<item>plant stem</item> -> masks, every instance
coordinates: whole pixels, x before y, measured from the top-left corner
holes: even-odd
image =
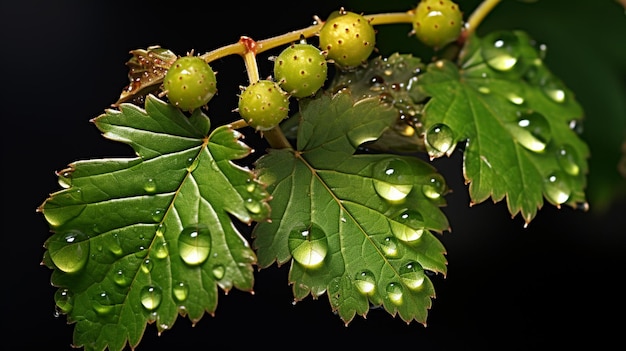
[[[474,33],[476,29],[479,25],[484,19],[495,7],[501,0],[484,0],[473,12],[469,17],[466,23],[466,27],[464,32],[464,36],[467,37]]]

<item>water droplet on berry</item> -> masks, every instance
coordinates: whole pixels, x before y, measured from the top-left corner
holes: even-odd
[[[288,238],[288,247],[295,261],[308,268],[314,268],[320,266],[324,260],[328,251],[328,246],[326,234],[324,232],[319,226],[314,224],[306,228],[297,228],[291,231]]]
[[[196,224],[184,228],[180,234],[178,240],[178,246],[180,255],[184,262],[193,266],[200,265],[208,259],[211,248],[211,235],[207,226],[200,224]]]

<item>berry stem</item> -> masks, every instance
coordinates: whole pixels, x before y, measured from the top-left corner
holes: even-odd
[[[469,37],[476,29],[484,19],[495,7],[502,0],[484,0],[473,12],[469,17],[466,23],[466,27],[463,34],[464,38]]]

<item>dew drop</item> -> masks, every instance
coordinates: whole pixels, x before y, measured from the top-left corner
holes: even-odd
[[[246,208],[250,213],[255,214],[259,214],[262,210],[262,206],[261,202],[252,198],[249,198],[245,200],[244,204]]]
[[[143,272],[146,274],[150,273],[153,267],[153,263],[149,258],[145,258],[147,259],[144,259],[140,267],[142,272]]]
[[[381,197],[388,201],[395,202],[404,200],[413,188],[410,175],[412,174],[410,165],[404,160],[397,158],[387,158],[377,162],[372,169],[373,184],[376,191]]]
[[[385,256],[390,258],[397,257],[399,254],[400,247],[397,241],[396,237],[390,236],[385,238],[384,238],[382,242],[381,243],[381,247],[382,251]]]
[[[425,278],[425,274],[423,268],[418,262],[412,261],[400,267],[399,273],[402,280],[410,289],[415,290],[420,288],[423,284]]]
[[[160,288],[156,286],[149,285],[142,288],[140,295],[140,300],[142,305],[145,309],[149,311],[153,311],[157,309],[161,303],[162,299],[162,292]]]
[[[556,171],[547,177],[544,183],[544,190],[546,198],[551,202],[557,206],[564,203],[568,200],[570,196],[572,191],[567,179],[566,173],[560,171]]]
[[[123,255],[123,251],[118,234],[114,233],[113,235],[107,235],[106,239],[104,241],[104,245],[109,251],[112,254],[116,257],[119,257]]]
[[[517,36],[512,31],[496,31],[489,34],[484,37],[481,46],[481,54],[486,63],[492,68],[498,71],[509,71],[517,64],[520,57],[520,44]]]
[[[452,130],[447,124],[437,123],[429,128],[425,135],[426,148],[431,158],[441,157],[445,154],[450,155],[454,149],[454,134]]]
[[[187,165],[188,163],[187,170],[189,172],[193,172],[197,167],[199,163],[199,158],[197,158],[191,157],[187,159]]]
[[[164,239],[160,239],[155,243],[154,250],[154,256],[158,259],[163,259],[169,256],[169,251],[167,243]]]
[[[402,304],[403,300],[403,290],[402,285],[396,282],[392,282],[387,285],[386,290],[387,296],[391,302],[397,305],[398,305]]]
[[[412,242],[420,239],[425,229],[424,221],[422,214],[417,211],[409,209],[404,209],[390,221],[391,231],[399,240],[406,242]]]
[[[86,264],[89,256],[90,246],[87,235],[82,232],[75,230],[71,230],[71,231],[53,236],[47,245],[49,251],[50,257],[57,268],[66,273],[74,273],[82,269]]]
[[[578,162],[578,158],[577,154],[575,150],[570,144],[565,144],[557,149],[557,159],[559,164],[564,171],[568,174],[572,176],[577,176],[580,172],[580,168]]]
[[[367,295],[371,295],[375,292],[376,283],[374,274],[369,270],[364,270],[356,274],[355,279],[355,285],[357,289],[361,294]]]
[[[524,104],[525,100],[522,96],[514,92],[507,92],[506,94],[505,92],[505,97],[512,103],[516,105],[520,105]]]
[[[165,214],[165,209],[161,208],[156,208],[151,214],[151,216],[154,222],[161,222]]]
[[[66,189],[71,187],[72,183],[72,175],[73,171],[70,169],[66,169],[59,172],[57,172],[58,179],[58,183],[61,187]]]
[[[548,98],[557,103],[561,103],[565,102],[566,98],[565,88],[563,84],[555,77],[551,76],[551,77],[544,81],[541,85],[541,90]]]
[[[119,286],[124,288],[129,286],[131,279],[129,276],[125,274],[124,270],[120,269],[118,269],[118,270],[114,272],[113,279],[114,282]]]
[[[209,256],[211,248],[211,235],[207,226],[199,224],[191,226],[189,226],[183,229],[178,240],[179,253],[184,262],[193,266],[199,265],[206,261]]]
[[[58,289],[55,293],[54,297],[56,308],[57,313],[63,314],[67,314],[72,311],[73,307],[74,300],[73,295],[67,288],[61,288],[63,289]]]
[[[173,296],[176,301],[181,302],[185,301],[188,297],[189,291],[189,287],[186,283],[182,282],[177,282],[179,283],[174,284],[172,292]]]
[[[220,264],[218,264],[213,267],[212,272],[215,279],[220,280],[224,277],[226,271],[224,266]]]
[[[314,224],[307,228],[297,228],[291,231],[288,238],[288,247],[295,261],[308,268],[314,268],[320,266],[327,255],[328,249],[328,245],[326,235],[322,229]]]
[[[97,294],[93,302],[93,308],[98,314],[103,315],[110,313],[114,308],[114,306],[111,300],[109,295],[105,290]]]
[[[156,192],[156,183],[154,179],[150,178],[146,180],[144,184],[144,190],[148,193],[152,193]]]
[[[422,185],[422,191],[425,196],[431,200],[435,200],[439,198],[443,195],[446,190],[446,184],[443,176],[437,173],[431,176],[427,184]]]
[[[549,123],[543,115],[537,112],[531,111],[532,112],[521,113],[517,121],[517,128],[512,128],[512,133],[516,140],[524,147],[529,150],[536,152],[543,152],[551,138],[552,137]]]

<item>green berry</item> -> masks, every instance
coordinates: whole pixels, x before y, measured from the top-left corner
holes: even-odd
[[[202,106],[206,105],[217,92],[215,74],[211,67],[201,58],[196,56],[185,56],[177,59],[168,70],[163,81],[163,87],[170,102],[181,109],[191,111]]]
[[[260,80],[251,84],[243,90],[239,97],[238,108],[239,113],[246,122],[252,127],[259,131],[263,131],[271,129],[278,125],[283,119],[287,117],[289,110],[289,96],[276,82],[269,80]]]
[[[291,95],[298,98],[310,96],[316,93],[325,83],[327,76],[327,66],[326,59],[321,51],[316,47],[310,44],[304,43],[297,43],[285,48],[274,61],[274,75],[280,86]]]
[[[463,25],[463,17],[459,7],[456,3],[450,0],[421,0],[415,10],[412,24],[414,32],[418,39],[428,46],[438,49],[456,40],[461,33]]]
[[[321,49],[325,51],[328,59],[332,59],[336,64],[345,68],[349,68],[359,66],[367,60],[375,48],[376,40],[376,31],[370,22],[363,16],[359,14],[343,10],[332,13],[319,31],[319,44]]]

